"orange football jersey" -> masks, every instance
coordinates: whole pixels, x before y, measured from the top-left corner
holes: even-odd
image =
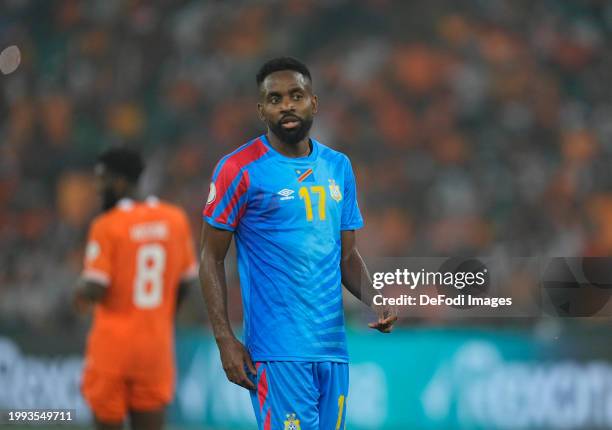
[[[124,198],[112,209],[97,217],[91,225],[86,251],[83,275],[84,279],[106,286],[108,290],[102,301],[95,305],[93,325],[88,338],[85,367],[103,372],[134,378],[157,377],[172,380],[174,375],[174,316],[176,311],[177,291],[180,281],[197,276],[193,241],[186,214],[177,207],[150,197],[142,203]]]

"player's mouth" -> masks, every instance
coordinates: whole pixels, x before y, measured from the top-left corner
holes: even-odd
[[[299,127],[301,123],[300,119],[294,116],[286,116],[281,119],[280,124],[283,129],[290,130],[294,129]]]

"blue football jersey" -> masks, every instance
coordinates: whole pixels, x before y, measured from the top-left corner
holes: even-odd
[[[264,135],[249,142],[220,160],[213,173],[208,200],[203,212],[204,220],[216,228],[234,231],[244,312],[244,341],[254,361],[333,361],[344,362],[348,360],[342,298],[340,261],[341,253],[341,231],[362,228],[363,222],[357,203],[355,178],[349,158],[311,138],[312,150],[308,156],[299,158],[286,157],[274,149]]]

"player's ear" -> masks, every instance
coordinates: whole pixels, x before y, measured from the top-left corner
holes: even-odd
[[[257,105],[258,115],[260,120],[264,122],[265,122],[265,117],[263,111],[263,104],[260,102],[258,102]]]
[[[312,98],[312,111],[313,115],[317,113],[318,111],[318,97],[315,95],[313,95]]]

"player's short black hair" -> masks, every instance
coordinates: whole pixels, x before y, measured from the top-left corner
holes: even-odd
[[[259,87],[268,75],[278,71],[291,70],[299,73],[306,77],[311,83],[312,80],[310,72],[306,65],[300,61],[292,57],[278,57],[270,60],[263,64],[256,75],[257,86]]]
[[[137,183],[141,174],[144,169],[144,162],[139,152],[133,149],[126,147],[113,147],[102,152],[97,159],[97,163],[104,165],[109,171],[126,179],[132,183]]]

